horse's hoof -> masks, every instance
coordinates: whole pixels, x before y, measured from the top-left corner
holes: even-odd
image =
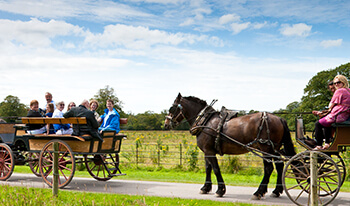
[[[226,190],[224,189],[222,190],[215,191],[217,192],[215,193],[216,197],[223,197],[224,193],[225,195]]]
[[[261,196],[260,195],[256,196],[258,195],[253,195],[251,198],[251,200],[261,200]]]
[[[220,193],[215,193],[215,196],[218,197],[223,197],[224,194]]]
[[[199,194],[207,194],[211,191],[200,190]]]
[[[275,198],[281,197],[280,196],[279,192],[278,194],[274,193],[271,193],[270,197]]]

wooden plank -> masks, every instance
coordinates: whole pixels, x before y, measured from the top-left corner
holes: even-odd
[[[338,151],[338,148],[341,146],[350,147],[350,127],[337,127],[336,130],[335,135],[335,139],[334,137],[333,144],[332,142],[330,148],[327,149],[327,151]]]
[[[102,143],[101,150],[111,150],[113,145],[113,139],[112,137],[110,138],[103,138],[104,142]]]
[[[65,139],[72,138],[76,139],[82,142],[86,141],[85,140],[85,139],[79,136],[66,135],[62,135],[50,134],[49,135],[45,134],[38,134],[36,135],[32,135],[36,138],[35,139],[48,139],[49,137],[50,141],[52,139],[60,139],[65,141]],[[31,138],[33,139],[35,138]]]
[[[86,153],[90,152],[90,146],[91,142],[90,141],[80,142],[82,141],[68,140],[64,140],[71,148],[73,152],[81,152]],[[30,150],[42,150],[46,143],[50,141],[51,140],[45,139],[29,139],[29,144]],[[96,149],[95,148],[93,152],[97,152],[97,147]],[[98,143],[96,140],[95,142],[96,146]]]
[[[87,124],[86,118],[84,117],[79,117],[61,118],[51,118],[33,117],[22,117],[22,123],[29,124]]]
[[[3,123],[1,124],[0,125],[0,133],[3,134],[11,134],[12,132],[12,135],[15,131],[14,125],[16,124],[8,123]]]

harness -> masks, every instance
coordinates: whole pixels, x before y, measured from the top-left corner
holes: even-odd
[[[270,145],[273,151],[278,152],[275,149],[274,144],[270,138],[270,131],[268,123],[268,116],[266,112],[262,113],[260,124],[258,128],[258,133],[255,139],[246,145],[242,143],[223,133],[222,129],[225,123],[233,118],[237,117],[237,113],[230,110],[227,110],[224,106],[221,110],[220,115],[220,121],[216,129],[205,125],[210,120],[214,113],[213,112],[209,113],[205,113],[206,110],[208,110],[206,106],[199,114],[196,119],[196,123],[191,127],[190,131],[192,135],[198,135],[202,132],[204,128],[210,129],[216,132],[215,145],[215,149],[219,155],[223,156],[223,153],[221,149],[222,137],[224,137],[237,144],[242,146],[256,155],[262,157],[256,153],[257,149],[251,147],[256,143]],[[267,139],[261,138],[261,133],[266,126]],[[215,113],[219,113],[216,110]],[[258,152],[265,153],[260,151]]]

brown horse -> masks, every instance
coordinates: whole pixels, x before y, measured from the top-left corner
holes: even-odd
[[[258,189],[254,194],[252,199],[259,199],[267,193],[267,188],[271,174],[273,170],[273,160],[277,171],[277,182],[276,187],[271,195],[273,197],[279,197],[283,193],[282,179],[282,175],[284,164],[280,157],[281,154],[285,156],[295,156],[295,152],[294,147],[286,121],[272,114],[260,113],[256,113],[234,118],[227,121],[222,121],[220,114],[204,101],[194,97],[182,97],[180,92],[169,111],[169,114],[165,121],[165,128],[169,129],[178,125],[185,118],[192,127],[191,130],[197,137],[197,146],[205,153],[206,180],[204,185],[200,190],[201,194],[206,194],[210,192],[212,188],[211,173],[213,169],[216,176],[218,184],[216,195],[221,197],[225,194],[226,190],[225,184],[221,174],[217,159],[215,154],[222,154],[237,155],[246,153],[253,150],[258,151],[263,158],[264,168],[264,176]],[[197,122],[202,118],[201,125]],[[221,128],[219,133],[216,131]],[[206,115],[207,119],[203,119]]]

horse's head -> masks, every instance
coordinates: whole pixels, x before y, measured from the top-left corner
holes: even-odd
[[[165,129],[171,129],[175,127],[185,118],[183,114],[183,109],[180,102],[181,102],[182,97],[183,96],[179,93],[173,104],[170,108],[169,110],[169,114],[166,117],[164,125]]]
[[[192,125],[195,119],[201,110],[207,106],[207,103],[204,101],[192,96],[186,97],[181,97],[183,96],[179,93],[172,106],[170,107],[168,116],[166,117],[165,124],[165,129],[170,129],[176,127],[182,120],[187,119],[188,123]]]

